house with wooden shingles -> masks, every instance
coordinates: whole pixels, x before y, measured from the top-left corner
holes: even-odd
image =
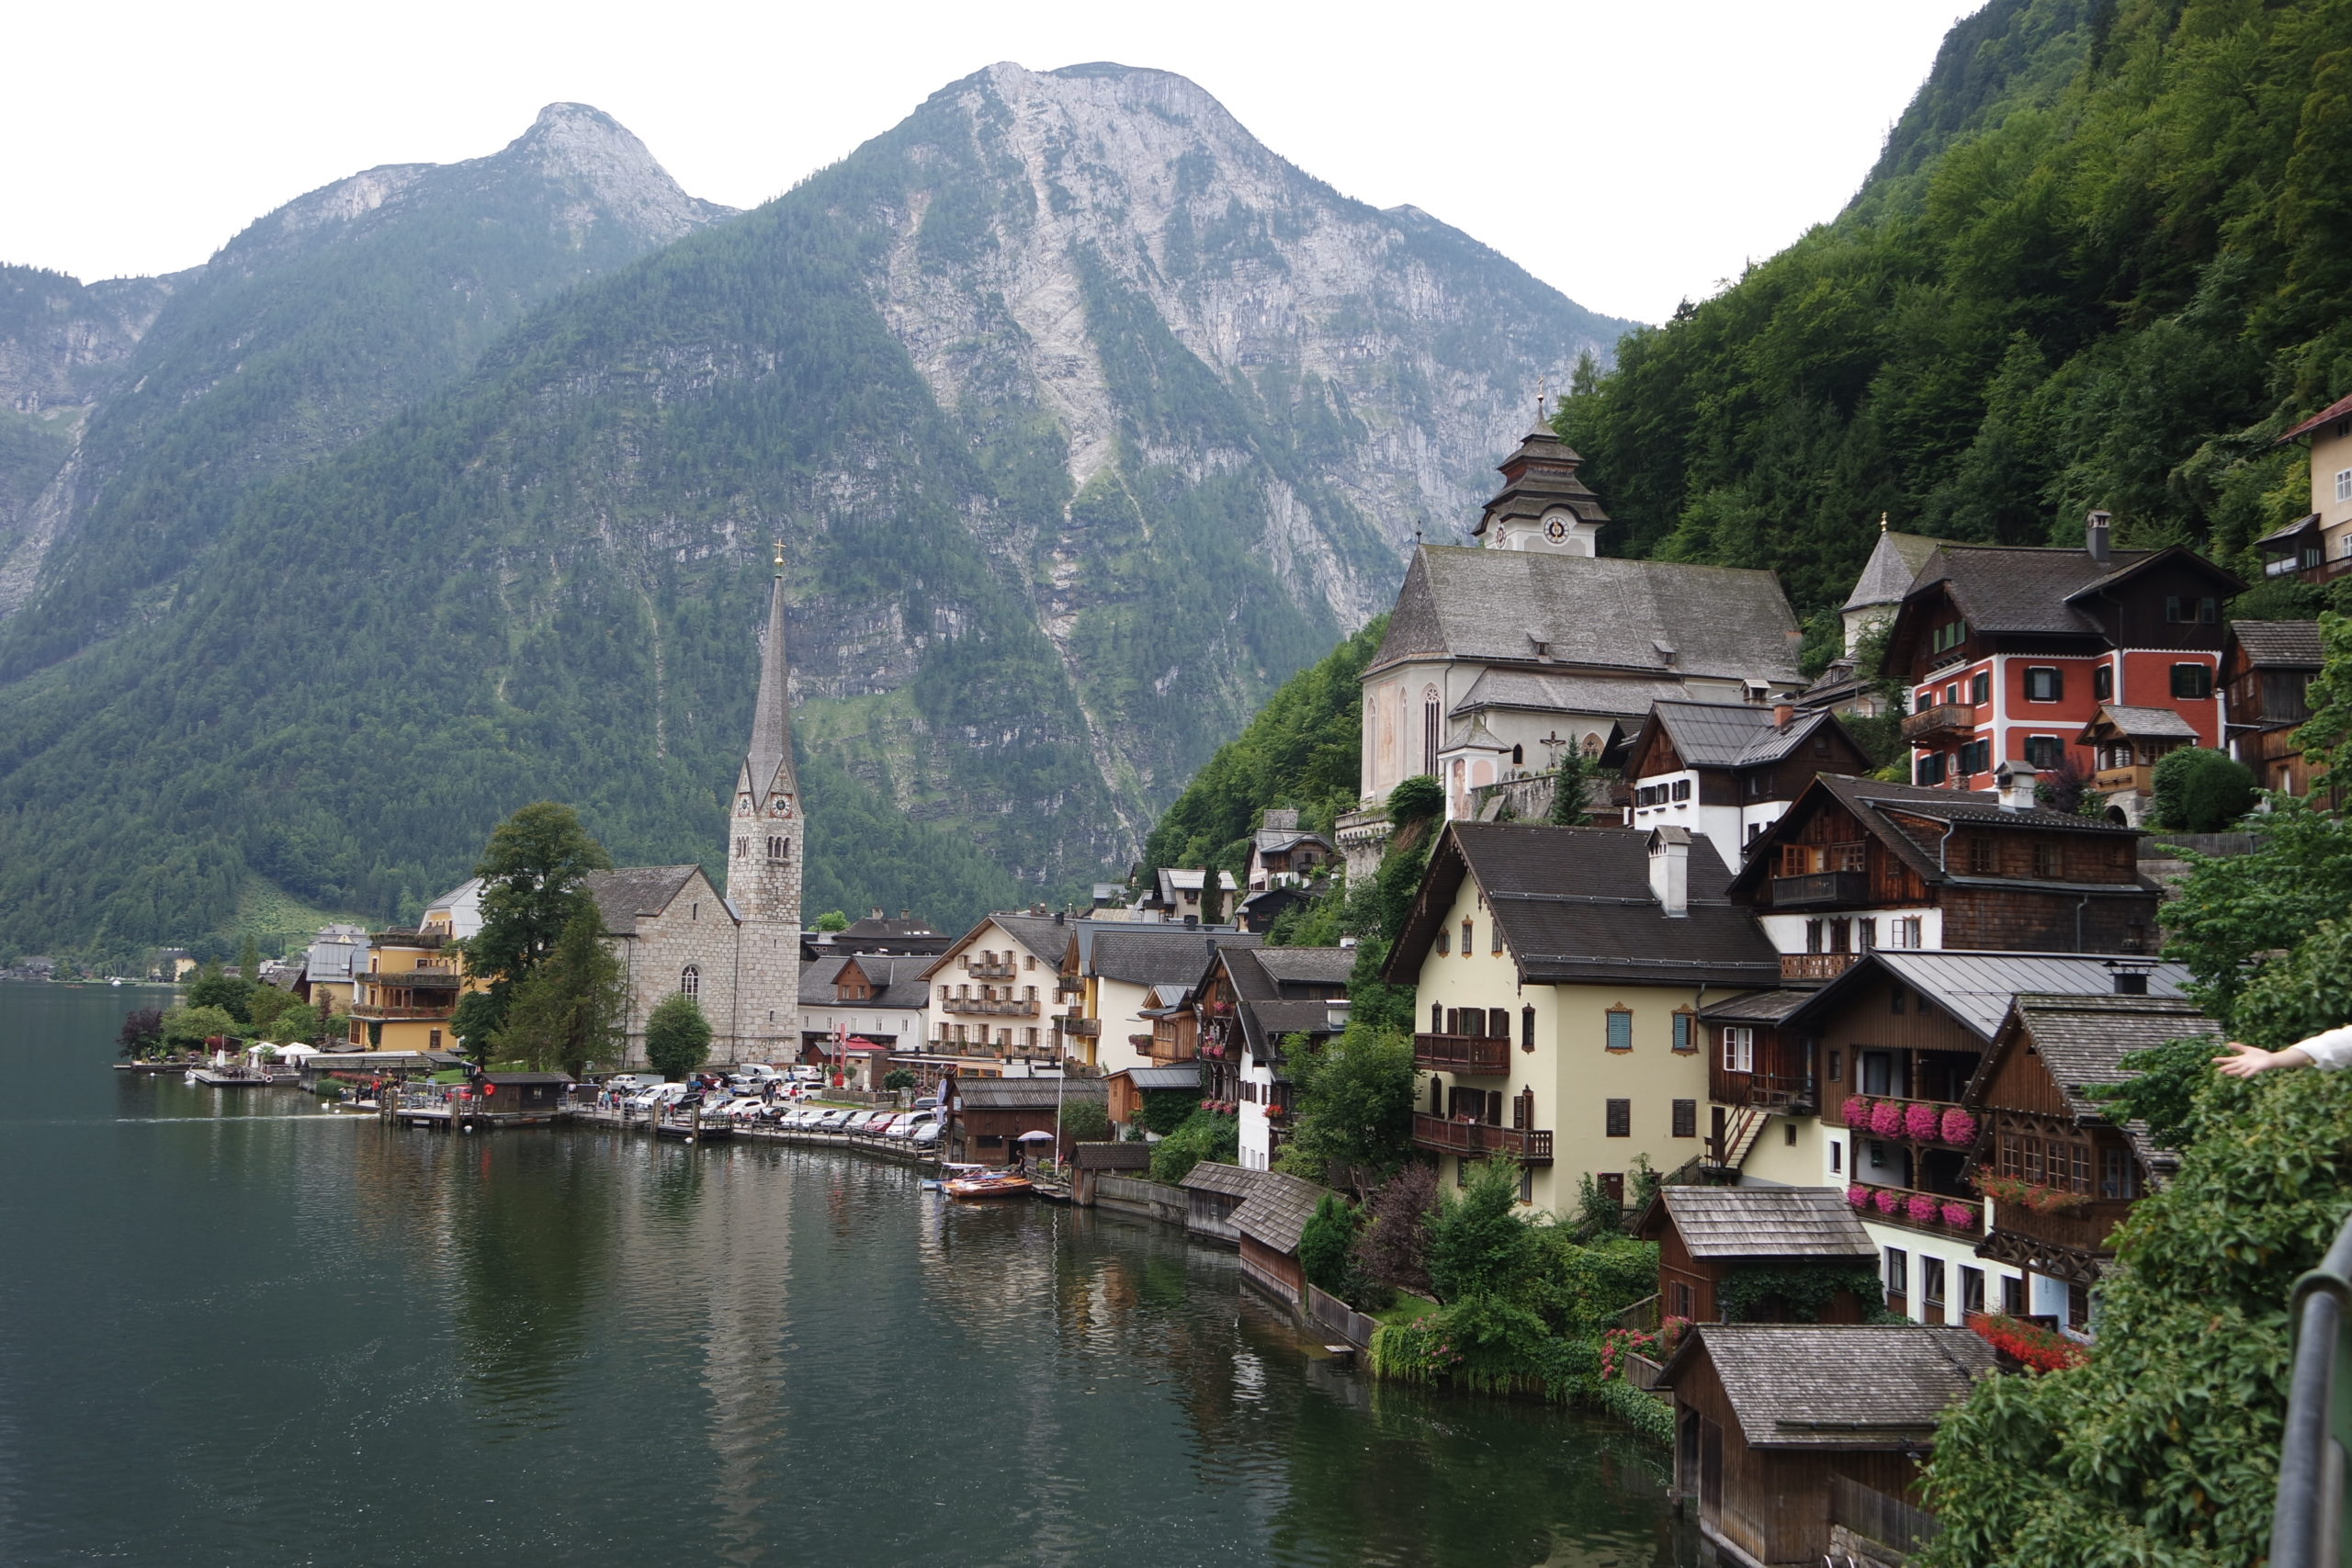
[[[1297,1307],[1304,1301],[1307,1284],[1298,1251],[1305,1228],[1328,1190],[1309,1181],[1272,1170],[1250,1171],[1253,1180],[1248,1194],[1231,1214],[1230,1224],[1238,1235],[1243,1276],[1285,1303]]]
[[[1659,1314],[1697,1323],[1807,1321],[1832,1324],[1860,1324],[1877,1296],[1838,1288],[1815,1310],[1763,1287],[1785,1273],[1843,1268],[1875,1271],[1879,1253],[1839,1190],[1774,1187],[1723,1187],[1675,1184],[1664,1186],[1634,1221],[1632,1234],[1659,1246]]]
[[[2224,643],[2222,671],[2231,754],[2253,770],[2261,787],[2290,794],[2307,794],[2314,784],[2296,732],[2310,716],[2308,688],[2324,662],[2319,626],[2313,621],[2232,621]]]
[[[1347,983],[1357,954],[1353,949],[1334,947],[1273,948],[1219,945],[1192,991],[1200,1043],[1199,1074],[1206,1100],[1232,1109],[1239,1122],[1239,1160],[1244,1168],[1267,1169],[1283,1139],[1292,1108],[1289,1053],[1293,1038],[1304,1038],[1309,1048],[1344,1029],[1348,1013]]]
[[[1572,1211],[1587,1175],[1623,1201],[1626,1174],[1640,1158],[1668,1171],[1697,1156],[1708,1076],[1698,1011],[1711,1001],[1778,984],[1780,962],[1758,924],[1725,897],[1730,875],[1710,840],[1678,827],[1645,831],[1454,821],[1439,834],[1422,886],[1383,974],[1391,984],[1416,984],[1425,1026],[1413,1038],[1428,1105],[1414,1117],[1413,1142],[1458,1179],[1468,1163],[1502,1154],[1521,1163],[1521,1201],[1545,1210]]]
[[[1902,1562],[1933,1531],[1921,1506],[1921,1462],[1933,1450],[1939,1419],[1996,1369],[1993,1348],[1971,1330],[1909,1325],[1820,1326],[1712,1324],[1686,1334],[1658,1380],[1674,1402],[1674,1492],[1697,1501],[1700,1530],[1725,1558],[1747,1568],[1820,1564],[1840,1547],[1880,1561]]]
[[[2177,1168],[2177,1154],[2155,1145],[2144,1122],[2114,1121],[2092,1091],[2132,1077],[2122,1056],[2188,1038],[2220,1043],[2221,1026],[2187,1000],[2140,994],[2095,996],[2018,994],[1962,1098],[1982,1127],[1971,1171],[1988,1196],[1989,1225],[1977,1254],[2021,1271],[2027,1313],[2050,1316],[2078,1335],[2091,1331],[2095,1290],[2113,1258],[2111,1236],[2133,1205]]]

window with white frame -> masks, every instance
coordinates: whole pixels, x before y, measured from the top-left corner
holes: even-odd
[[[1918,949],[1923,946],[1923,918],[1917,916],[1892,918],[1889,922],[1890,944],[1894,948]]]
[[[1749,1073],[1754,1070],[1754,1030],[1748,1026],[1725,1026],[1722,1032],[1724,1070],[1730,1072]]]
[[[2352,468],[2337,472],[2335,479],[2335,499],[2339,502],[2352,501]]]

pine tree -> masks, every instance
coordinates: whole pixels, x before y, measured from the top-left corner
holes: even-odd
[[[609,1055],[627,1008],[627,993],[619,963],[604,942],[601,923],[592,905],[575,911],[548,959],[534,968],[515,991],[505,1023],[492,1039],[503,1057],[521,1060],[540,1070],[561,1070],[578,1076],[590,1062]]]

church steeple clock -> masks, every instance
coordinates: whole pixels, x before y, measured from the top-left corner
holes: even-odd
[[[737,781],[731,822],[726,895],[747,925],[782,926],[790,931],[797,965],[806,839],[793,761],[783,547],[776,542],[767,621],[751,741]]]

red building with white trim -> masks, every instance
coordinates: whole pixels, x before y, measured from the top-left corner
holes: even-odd
[[[1984,790],[2005,761],[2092,778],[2098,764],[2083,733],[2104,707],[2162,708],[2178,714],[2194,731],[2199,745],[2219,748],[2225,742],[2217,676],[2224,632],[2223,605],[2245,586],[2235,576],[2186,549],[2113,550],[2106,513],[2094,513],[2082,548],[1941,545],[1923,567],[1895,615],[1886,659],[1912,685],[1912,710],[1903,728],[1913,748],[1912,777],[1917,784]],[[2136,823],[2146,803],[2136,795],[2109,802]]]

